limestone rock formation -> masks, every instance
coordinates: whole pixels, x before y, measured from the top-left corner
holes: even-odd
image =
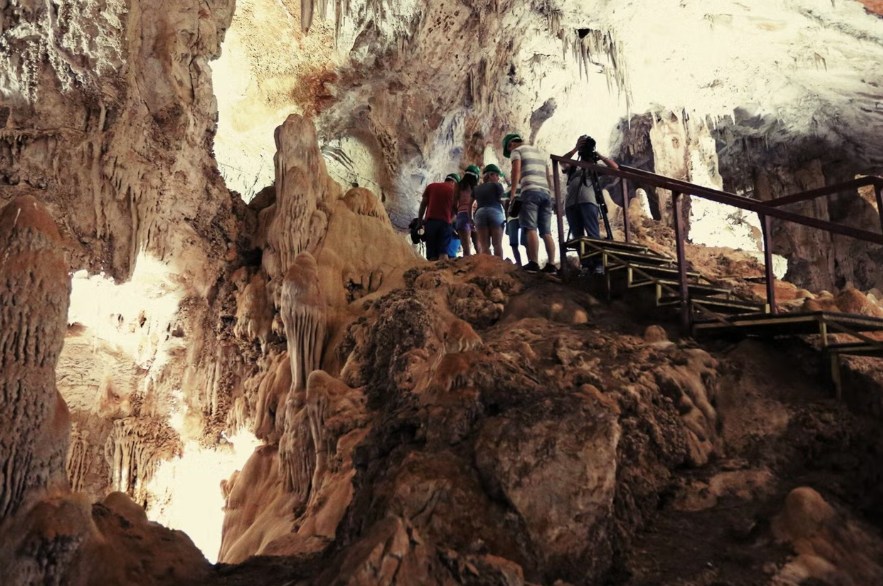
[[[32,197],[25,196],[16,199],[0,210],[0,247],[3,251],[0,261],[0,353],[0,398],[0,419],[2,454],[0,490],[0,523],[26,511],[34,502],[58,493],[66,483],[65,466],[70,428],[68,410],[55,385],[55,368],[63,344],[70,288],[70,279],[60,245],[61,238],[45,207]]]
[[[0,263],[0,366],[0,404],[2,476],[0,488],[0,557],[5,583],[15,586],[38,583],[83,585],[102,584],[135,584],[152,585],[191,582],[206,575],[207,563],[187,537],[149,523],[143,509],[123,493],[112,493],[103,503],[92,506],[84,494],[71,494],[65,463],[70,439],[70,421],[67,407],[55,385],[55,371],[65,334],[70,293],[70,278],[62,251],[60,234],[45,207],[29,195],[14,199],[0,211],[0,242],[4,251]],[[134,459],[123,468],[135,475]]]
[[[369,190],[355,189],[343,194],[327,175],[311,121],[292,115],[277,132],[277,181],[275,201],[261,211],[254,242],[262,248],[262,267],[249,278],[246,270],[240,280],[250,279],[238,299],[238,335],[248,341],[257,322],[282,321],[278,333],[287,343],[281,354],[274,344],[264,344],[267,365],[253,379],[245,382],[240,424],[251,424],[266,446],[258,450],[243,470],[225,484],[227,514],[220,560],[236,563],[258,553],[310,555],[323,551],[334,539],[336,528],[351,498],[352,450],[367,430],[358,393],[320,370],[337,370],[342,357],[335,351],[349,324],[365,312],[364,298],[376,297],[402,284],[404,271],[420,262],[405,241],[395,233],[380,202]],[[263,290],[264,299],[255,298]]]
[[[603,305],[575,287],[522,274],[496,259],[478,258],[428,265],[417,257],[402,235],[425,185],[468,163],[501,163],[500,137],[515,129],[549,152],[565,152],[585,132],[627,164],[766,199],[880,170],[882,6],[875,0],[711,0],[707,2],[528,0],[517,2],[221,0],[71,0],[64,2],[0,1],[0,205],[13,202],[0,216],[0,562],[10,583],[108,584],[217,583],[312,583],[658,584],[677,579],[697,583],[879,582],[872,523],[880,515],[879,437],[869,419],[828,403],[813,359],[782,367],[798,350],[745,343],[697,347],[617,305]],[[879,315],[880,261],[876,248],[776,224],[774,250],[787,258],[789,283],[778,285],[785,307]],[[212,570],[187,537],[151,523],[177,495],[169,463],[201,470],[252,432],[261,445],[222,488],[226,505],[220,559],[238,566]],[[689,260],[751,299],[761,293],[755,218],[691,201]],[[793,208],[876,231],[879,222],[873,193],[850,193]],[[635,236],[655,249],[672,252],[670,216],[664,194],[648,193],[648,215],[632,214]],[[877,367],[853,361],[845,371],[857,380],[853,406],[881,414]],[[209,501],[218,482],[204,473],[192,489]],[[76,304],[64,323],[70,270]]]

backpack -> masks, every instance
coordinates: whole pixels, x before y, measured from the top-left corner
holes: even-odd
[[[412,244],[418,244],[421,242],[425,241],[425,231],[423,228],[420,218],[415,218],[410,222],[408,227]]]
[[[522,204],[521,196],[516,196],[510,200],[507,213],[507,218],[518,218],[519,216]]]

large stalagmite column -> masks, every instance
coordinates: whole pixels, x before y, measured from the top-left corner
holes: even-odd
[[[315,453],[305,409],[307,380],[311,372],[320,368],[326,330],[326,303],[320,288],[316,261],[311,254],[305,252],[298,255],[286,273],[282,291],[281,315],[284,323],[291,365],[292,385],[286,405],[285,430],[280,442],[280,455],[284,481],[287,488],[304,499],[308,496],[310,481],[315,468]]]
[[[70,422],[67,407],[56,388],[55,369],[64,339],[71,284],[66,263],[60,248],[59,232],[45,208],[34,197],[26,196],[12,201],[0,213],[0,522],[14,515],[26,504],[66,486],[65,461],[68,445]]]

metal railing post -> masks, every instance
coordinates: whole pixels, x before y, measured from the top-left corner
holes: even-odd
[[[629,204],[628,179],[622,178],[623,212],[625,243],[631,243],[630,230]]]
[[[771,218],[763,214],[758,214],[761,222],[764,252],[766,283],[767,293],[767,302],[769,306],[771,314],[777,314],[777,309],[775,291],[775,277],[773,269],[773,265],[771,235]]]
[[[563,272],[566,267],[566,250],[564,229],[563,222],[563,203],[561,195],[559,162],[553,159],[553,181],[555,193],[558,236],[559,243],[560,271]]]
[[[874,187],[878,209],[878,213],[880,217],[881,225],[881,231],[883,231],[883,184],[874,184]]]
[[[673,200],[673,208],[676,238],[676,245],[678,269],[678,285],[681,307],[681,327],[683,335],[690,335],[692,323],[691,308],[689,302],[689,294],[687,278],[687,271],[685,249],[685,237],[686,231],[683,223],[684,219],[682,216],[682,193],[678,192],[674,192],[672,196]]]

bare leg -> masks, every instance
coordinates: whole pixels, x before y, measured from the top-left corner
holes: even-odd
[[[526,243],[528,262],[538,263],[539,238],[537,229],[526,229]]]
[[[519,267],[523,266],[522,265],[522,260],[520,252],[520,248],[517,244],[516,246],[512,247],[514,259],[515,259],[515,264]]]
[[[476,229],[478,245],[478,254],[490,254],[490,234],[488,228],[477,227]]]
[[[504,257],[503,250],[503,228],[499,226],[490,229],[490,236],[492,240],[493,245],[494,255],[502,259]]]
[[[543,236],[545,247],[549,261],[548,260],[549,264],[555,264],[556,248],[555,242],[551,234],[547,234]]]
[[[467,257],[472,255],[471,229],[465,228],[458,231],[458,233],[463,249],[463,256]]]
[[[448,260],[449,258],[449,256],[445,253],[441,253],[439,256],[438,260]]]

